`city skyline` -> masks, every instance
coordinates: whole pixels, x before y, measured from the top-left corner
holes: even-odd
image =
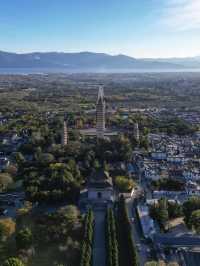
[[[138,58],[148,58],[187,57],[200,55],[200,19],[199,15],[200,9],[200,2],[197,0],[149,0],[135,1],[127,0],[123,2],[119,0],[103,1],[96,2],[88,0],[67,1],[61,0],[56,2],[42,1],[29,1],[9,0],[1,4],[0,19],[0,31],[1,35],[0,50],[19,53],[56,51],[61,52],[77,52],[86,51],[107,53],[112,54],[124,54]]]

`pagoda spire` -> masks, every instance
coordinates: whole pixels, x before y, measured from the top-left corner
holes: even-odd
[[[68,144],[68,135],[67,124],[65,120],[64,120],[63,124],[63,128],[62,141],[62,145],[65,146]]]
[[[97,103],[100,101],[104,101],[104,91],[103,86],[99,86],[98,94]]]

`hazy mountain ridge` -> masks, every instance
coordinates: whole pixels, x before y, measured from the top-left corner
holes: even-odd
[[[165,63],[165,62],[175,64],[181,65],[187,68],[187,67],[190,68],[200,68],[200,56],[195,56],[197,57],[190,57],[180,58],[176,57],[172,58],[156,58],[155,60],[156,62],[160,62]],[[151,59],[143,59],[147,62],[153,60]]]
[[[20,54],[6,52],[0,51],[0,68],[37,68],[35,67],[44,68],[58,68],[72,70],[85,70],[89,69],[92,71],[101,71],[103,70],[108,71],[112,69],[121,70],[128,69],[126,70],[137,69],[178,69],[190,67],[191,68],[200,68],[200,57],[188,58],[151,59],[137,59],[124,55],[111,55],[103,53],[82,52],[78,53],[46,52],[36,52],[32,53]]]

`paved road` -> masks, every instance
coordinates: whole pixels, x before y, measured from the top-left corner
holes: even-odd
[[[94,211],[95,221],[94,238],[93,257],[93,266],[105,266],[106,264],[106,260],[105,241],[105,212],[104,210]]]
[[[135,211],[133,211],[133,198],[131,198],[126,200],[128,210],[128,214],[131,221],[132,218],[134,218],[134,222],[131,222],[133,236],[134,242],[137,247],[141,247],[138,249],[137,248],[140,264],[142,266],[146,265],[145,264],[148,260],[148,251],[147,253],[148,246],[141,241],[142,233],[141,235],[141,230],[137,221],[137,217],[136,216]]]
[[[154,240],[155,238],[155,242],[158,242],[156,243],[168,246],[181,246],[183,247],[192,246],[196,247],[195,246],[199,247],[200,245],[200,238],[198,235],[184,234],[183,234],[179,236],[174,236],[171,234],[156,234]]]

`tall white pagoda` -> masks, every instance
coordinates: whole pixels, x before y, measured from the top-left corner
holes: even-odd
[[[104,138],[105,126],[105,106],[104,91],[102,86],[99,87],[97,102],[96,105],[96,130],[97,138]]]

